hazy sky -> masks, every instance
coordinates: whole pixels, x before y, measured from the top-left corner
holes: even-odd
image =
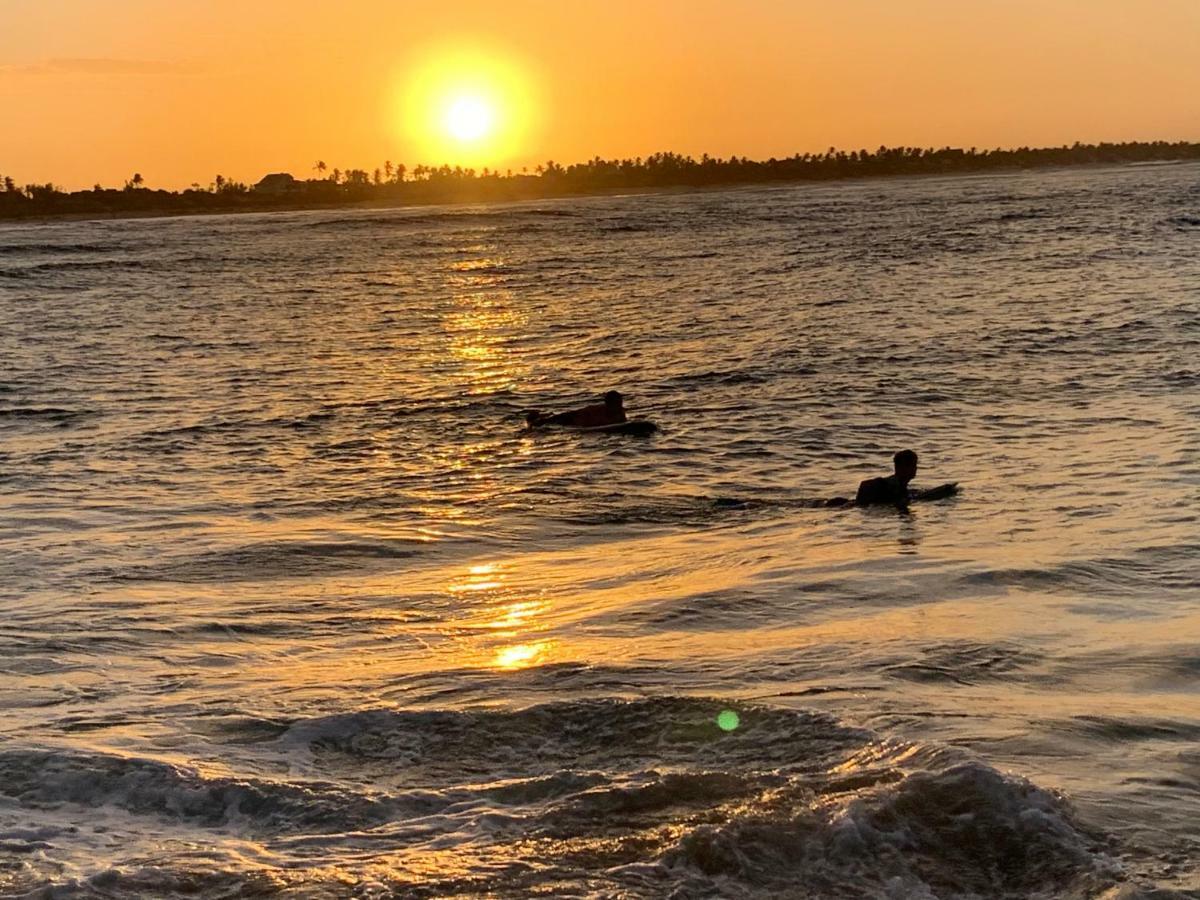
[[[500,117],[521,115],[522,129],[482,154],[502,169],[543,161],[643,155],[659,150],[757,157],[885,144],[988,146],[1138,139],[1200,139],[1200,0],[559,0],[446,0],[440,3],[369,0],[0,0],[0,172],[23,182],[52,181],[72,187],[119,183],[138,170],[150,186],[177,187],[223,174],[251,182],[270,170],[308,176],[317,158],[332,166],[372,168],[389,159],[407,164],[453,162],[452,149],[423,141],[411,124],[412,87],[431,67],[463,65],[512,75]]]

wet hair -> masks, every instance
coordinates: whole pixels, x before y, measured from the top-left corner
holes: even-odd
[[[622,401],[622,396],[618,391],[612,390],[606,393],[603,399],[607,405],[619,405]]]
[[[915,451],[908,449],[904,449],[895,453],[893,457],[894,468],[898,471],[901,467],[908,466],[915,466],[918,461],[918,457]]]

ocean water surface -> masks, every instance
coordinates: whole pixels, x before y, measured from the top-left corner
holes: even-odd
[[[1200,897],[1200,166],[1181,165],[575,199],[530,204],[0,226],[0,896],[71,897],[1121,897]],[[907,445],[921,453],[920,484],[961,481],[960,497],[898,512],[816,507],[890,467],[891,452]],[[521,411],[582,403],[613,387],[662,430],[651,438],[524,432]]]

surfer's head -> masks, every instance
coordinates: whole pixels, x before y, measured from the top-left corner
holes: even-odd
[[[618,409],[622,407],[623,403],[623,397],[618,391],[610,390],[604,396],[604,402],[606,406],[612,409]]]
[[[918,467],[918,457],[915,451],[908,449],[904,449],[895,453],[893,459],[894,467],[896,476],[906,482],[911,480],[915,477]]]

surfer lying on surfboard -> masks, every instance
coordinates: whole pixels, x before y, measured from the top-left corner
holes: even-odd
[[[604,395],[603,402],[560,413],[545,413],[535,410],[526,412],[525,417],[528,428],[537,429],[546,426],[557,426],[579,432],[647,436],[655,433],[658,429],[654,423],[643,420],[628,420],[624,409],[622,395],[616,391],[610,391]]]
[[[898,507],[908,506],[909,498],[908,485],[916,475],[918,468],[918,457],[914,450],[906,449],[895,453],[893,457],[894,472],[891,476],[873,478],[862,481],[857,490],[855,501],[858,506],[877,505],[894,505]]]
[[[860,483],[853,505],[858,506],[891,505],[906,511],[910,502],[925,500],[936,500],[955,495],[958,491],[957,483],[947,483],[934,488],[921,491],[910,490],[909,485],[918,471],[918,455],[911,448],[896,452],[893,457],[894,473],[890,476],[867,479]],[[826,506],[848,506],[852,503],[844,498],[835,498],[826,502]]]
[[[621,424],[627,421],[622,395],[614,390],[606,393],[603,398],[603,402],[559,413],[546,413],[536,410],[527,411],[525,416],[527,425],[532,428],[544,425],[559,425],[588,428]]]

